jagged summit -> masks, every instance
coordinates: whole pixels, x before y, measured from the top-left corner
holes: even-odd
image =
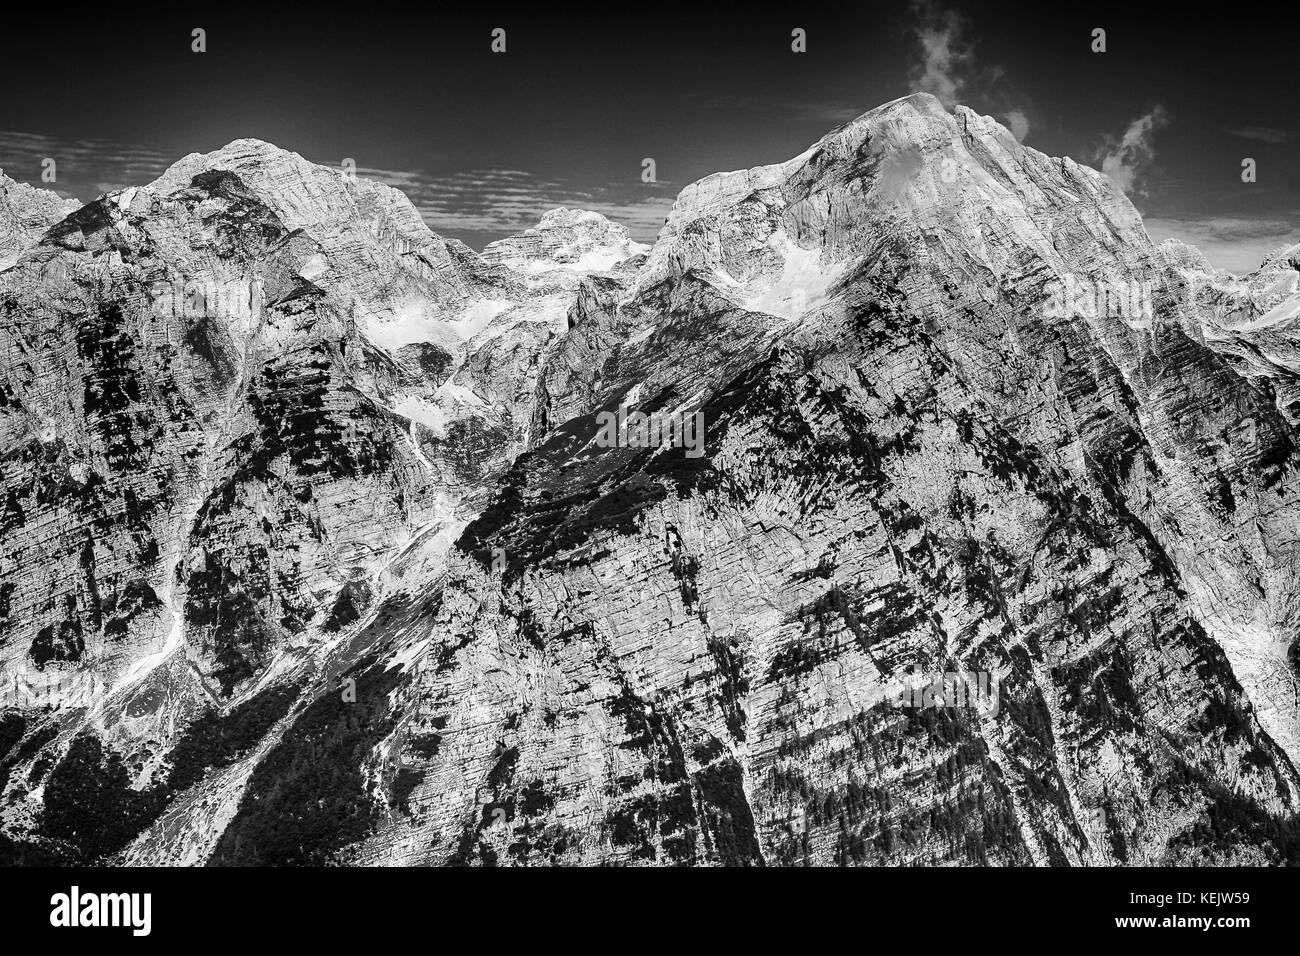
[[[707,177],[682,189],[641,275],[643,286],[691,271],[710,278],[717,289],[739,305],[791,320],[828,299],[837,280],[899,251],[921,251],[954,276],[979,281],[990,274],[1011,281],[1034,263],[1059,274],[1073,269],[1062,235],[1100,239],[1100,259],[1089,267],[1095,270],[1125,271],[1134,252],[1144,261],[1155,255],[1134,206],[1106,176],[1069,159],[1054,159],[1020,144],[999,122],[960,105],[949,112],[935,97],[920,92],[887,103],[834,130],[788,161]]]
[[[46,230],[80,206],[77,201],[65,199],[53,192],[15,181],[0,171],[0,270],[14,263],[21,249],[36,241]]]
[[[1261,269],[1290,269],[1300,271],[1300,243],[1280,247],[1266,255],[1261,265]]]
[[[520,234],[490,243],[483,250],[483,258],[488,262],[509,266],[527,273],[544,272],[554,268],[581,272],[604,271],[648,251],[648,246],[631,240],[625,228],[596,212],[559,207],[546,212],[537,225]]]
[[[385,216],[408,235],[414,237],[428,231],[415,208],[403,193],[382,183],[362,178],[350,179],[341,169],[310,162],[297,153],[258,139],[242,138],[209,153],[191,153],[170,166],[149,188],[163,195],[188,186],[195,176],[205,172],[224,171],[235,173],[294,228],[325,225],[329,216],[356,217],[358,197],[382,205]]]
[[[1165,259],[1179,268],[1189,269],[1199,272],[1210,274],[1217,272],[1203,254],[1195,247],[1181,240],[1174,238],[1169,238],[1162,241],[1157,247],[1161,254]]]

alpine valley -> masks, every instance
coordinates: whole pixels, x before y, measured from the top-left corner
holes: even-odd
[[[155,181],[80,205],[0,177],[0,859],[5,864],[214,865],[929,865],[1300,864],[1300,245],[1277,251],[1244,278],[1216,270],[1190,245],[1151,242],[1132,203],[1099,171],[1026,148],[993,119],[919,93],[866,112],[785,163],[710,176],[683,189],[652,247],[596,213],[562,209],[480,252],[432,233],[404,194],[251,139],[180,160]],[[979,707],[917,689],[943,674],[982,675]],[[669,441],[637,440],[636,422],[670,422]]]

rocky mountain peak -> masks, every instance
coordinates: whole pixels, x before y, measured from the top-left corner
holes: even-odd
[[[625,228],[597,212],[560,207],[546,212],[536,226],[517,235],[490,243],[484,248],[483,258],[490,263],[503,265],[530,274],[558,269],[574,272],[593,272],[606,271],[648,251],[649,247],[631,240]]]
[[[422,247],[437,241],[406,196],[398,190],[373,180],[349,176],[342,167],[329,167],[307,161],[299,154],[256,139],[238,139],[210,153],[191,153],[175,163],[147,188],[162,196],[190,186],[198,175],[226,172],[233,174],[280,218],[285,227],[323,235],[360,227],[374,227],[393,238]]]
[[[1280,247],[1267,255],[1261,265],[1261,269],[1288,269],[1300,271],[1300,243]]]
[[[1035,260],[1057,273],[1103,269],[1119,273],[1152,256],[1151,246],[1130,201],[1101,173],[1067,159],[1053,159],[1020,144],[998,121],[961,106],[949,111],[931,94],[914,94],[877,107],[821,138],[799,155],[782,163],[709,176],[683,189],[641,276],[642,284],[693,272],[706,277],[736,304],[792,319],[825,300],[837,276],[852,274],[899,249],[926,250],[938,271],[960,276],[993,275],[1011,279]],[[1099,260],[1085,265],[1064,260],[1058,238],[1064,232],[1078,233]]]
[[[172,166],[148,188],[151,194],[163,197],[185,193],[197,183],[205,190],[245,192],[265,208],[285,231],[302,235],[302,242],[315,245],[306,255],[309,281],[331,295],[338,308],[374,332],[377,342],[399,341],[405,334],[397,330],[414,324],[432,329],[483,293],[479,256],[461,243],[434,235],[405,193],[380,182],[347,174],[344,169],[311,163],[298,154],[255,139],[239,139],[211,153],[189,155]],[[223,176],[234,177],[228,189],[220,184]]]
[[[50,227],[80,206],[76,200],[65,199],[54,192],[33,187],[13,180],[0,170],[0,270],[12,265],[23,248],[33,243]]]

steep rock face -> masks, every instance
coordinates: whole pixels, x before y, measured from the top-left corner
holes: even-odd
[[[844,317],[833,351],[801,335],[705,403],[709,454],[693,463],[668,449],[629,452],[618,467],[544,447],[519,472],[511,497],[471,526],[459,544],[485,556],[481,565],[454,566],[433,623],[433,645],[407,673],[387,750],[393,777],[423,775],[361,858],[422,862],[552,862],[883,863],[1136,862],[1180,857],[1179,840],[1205,806],[1236,790],[1259,808],[1261,827],[1293,810],[1296,784],[1286,759],[1257,725],[1222,653],[1190,615],[1158,546],[1129,527],[1124,513],[1086,497],[1066,473],[1016,441],[966,388],[910,315],[890,307]],[[897,688],[928,674],[987,670],[1001,687],[997,711],[897,708]],[[1264,860],[1270,850],[1252,845],[1229,852],[1230,860]],[[495,547],[520,560],[493,574],[487,556]]]
[[[21,250],[33,243],[51,226],[76,209],[79,204],[74,200],[64,200],[53,192],[37,189],[11,179],[0,172],[0,271],[15,263]]]
[[[477,256],[462,244],[432,235],[404,194],[381,184],[346,176],[344,172],[310,163],[298,155],[256,140],[239,140],[211,154],[193,154],[179,161],[150,187],[163,194],[188,186],[193,177],[216,169],[230,172],[261,200],[289,232],[301,231],[319,244],[321,257],[312,278],[327,284],[341,302],[352,304],[370,339],[386,346],[385,333],[401,336],[401,325],[444,324],[447,311],[464,304],[484,288],[477,274]]]
[[[8,811],[20,824],[40,808],[42,778],[65,741],[89,727],[124,751],[138,783],[167,776],[168,749],[206,706],[223,710],[263,687],[317,666],[317,656],[365,615],[384,587],[385,568],[409,544],[436,565],[461,506],[508,464],[513,433],[498,426],[499,411],[471,390],[514,394],[548,340],[561,330],[581,272],[540,296],[527,281],[429,233],[403,195],[378,184],[358,182],[257,141],[240,141],[210,155],[187,157],[152,185],[106,195],[49,227],[0,278],[0,353],[3,363],[0,589],[0,645],[6,706],[58,708],[54,718],[26,720],[22,771],[30,787],[17,790]],[[523,307],[545,299],[540,333],[500,327],[474,341],[498,311],[482,302]],[[508,344],[516,362],[490,362]]]
[[[1217,312],[1190,294],[1184,271],[1170,268],[1150,244],[1130,203],[1097,172],[1020,147],[1004,128],[961,107],[949,114],[931,97],[916,95],[873,111],[830,135],[790,163],[708,178],[685,191],[638,282],[641,287],[678,276],[699,276],[738,305],[802,323],[839,289],[848,294],[863,275],[887,275],[925,320],[944,353],[1022,442],[1054,449],[1075,476],[1094,488],[1110,487],[1167,548],[1197,600],[1198,616],[1223,644],[1268,713],[1269,729],[1297,753],[1295,673],[1286,652],[1294,634],[1295,556],[1290,521],[1295,484],[1287,462],[1291,440],[1285,417],[1290,385],[1257,387],[1258,376],[1234,374],[1225,360],[1242,337],[1206,336]],[[1283,296],[1294,292],[1294,279],[1269,266],[1251,280],[1258,326],[1285,338]]]
[[[1296,484],[1291,352],[1295,265],[1283,250],[1242,282],[1211,270],[1193,249],[1151,244],[1132,205],[1098,172],[1024,148],[993,120],[919,94],[872,110],[786,163],[710,177],[685,189],[651,250],[597,215],[557,209],[531,230],[475,253],[427,233],[401,196],[248,140],[181,163],[152,186],[106,198],[65,220],[0,280],[22,473],[15,498],[25,517],[2,536],[20,604],[3,662],[26,679],[77,670],[103,681],[90,710],[6,716],[9,854],[229,865],[256,863],[1277,863],[1297,860]],[[202,310],[142,291],[177,273],[252,292]],[[125,827],[91,845],[68,781],[90,774]],[[976,679],[976,701],[932,682],[953,673]],[[133,574],[153,590],[154,602],[126,597]]]
[[[289,229],[235,174],[213,169],[174,191],[131,190],[91,203],[57,226],[5,278],[4,323],[10,352],[23,355],[9,382],[27,429],[6,474],[9,522],[14,526],[18,565],[45,565],[44,576],[24,575],[11,601],[11,672],[25,679],[65,665],[112,683],[124,667],[91,662],[114,657],[115,637],[128,642],[123,664],[139,663],[142,652],[167,654],[179,646],[179,625],[165,611],[182,612],[206,648],[208,625],[222,633],[210,653],[243,679],[253,672],[234,645],[276,643],[261,627],[272,615],[291,633],[303,584],[294,568],[272,567],[311,538],[329,540],[330,557],[306,551],[317,564],[353,563],[412,518],[400,459],[414,457],[401,425],[354,385],[347,349],[365,350],[311,276],[322,254],[318,242]],[[381,474],[399,499],[387,509],[367,484]],[[162,611],[153,630],[135,621],[135,612]],[[371,519],[360,525],[344,511],[364,504]],[[333,479],[354,485],[335,501]],[[233,507],[234,526],[219,524]],[[89,637],[91,660],[81,668]]]
[[[406,672],[409,737],[438,736],[438,755],[426,760],[397,734],[389,767],[413,788],[362,857],[434,861],[1088,862],[1279,859],[1281,823],[1295,814],[1293,670],[1286,658],[1293,598],[1291,429],[1272,401],[1194,334],[1204,320],[1120,193],[1096,172],[1026,150],[992,121],[919,95],[871,112],[787,164],[714,177],[686,189],[629,296],[592,289],[579,303],[576,326],[542,375],[552,436],[517,463],[497,501],[457,543],[479,561],[444,585],[429,652]],[[704,411],[708,453],[598,448],[595,413],[617,409]],[[908,675],[958,671],[996,674],[1003,693],[998,715],[894,708],[881,700]],[[1203,844],[1204,832],[1241,811],[1255,837]],[[1247,416],[1257,424],[1246,441],[1235,432]],[[1080,285],[1062,307],[1058,288]]]

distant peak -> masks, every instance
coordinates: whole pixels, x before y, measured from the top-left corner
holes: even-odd
[[[562,207],[557,207],[545,213],[540,219],[536,228],[571,227],[579,224],[617,226],[611,220],[599,213],[592,211]]]
[[[1275,249],[1265,256],[1260,267],[1260,271],[1267,269],[1294,269],[1300,271],[1300,243],[1288,244]]]
[[[519,234],[491,243],[483,249],[483,256],[487,261],[530,272],[543,272],[555,268],[580,271],[603,271],[645,251],[649,248],[632,240],[623,226],[594,211],[558,207],[543,214],[537,225]]]

